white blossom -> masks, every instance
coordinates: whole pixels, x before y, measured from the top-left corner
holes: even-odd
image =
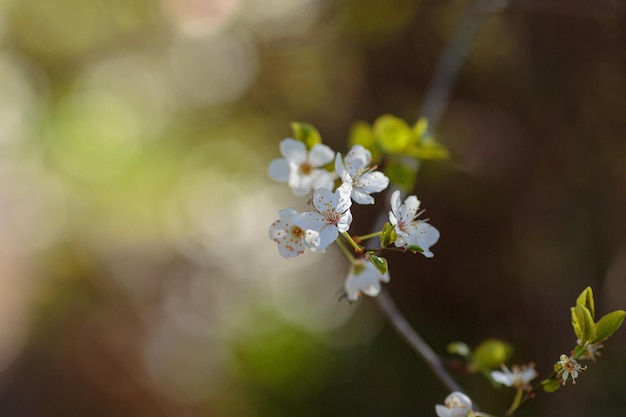
[[[346,279],[344,287],[347,298],[351,301],[355,301],[360,298],[363,293],[374,298],[380,293],[381,287],[381,282],[389,282],[390,278],[389,273],[381,274],[371,262],[362,259],[355,261]]]
[[[461,392],[455,391],[448,395],[445,400],[443,405],[436,405],[435,410],[438,417],[467,417],[472,411],[472,403],[469,397]]]
[[[305,248],[315,250],[315,243],[318,239],[318,233],[311,230],[306,230],[294,224],[293,219],[298,213],[296,210],[290,208],[279,211],[279,220],[277,220],[269,227],[269,237],[277,243],[280,255],[285,258],[294,257],[304,253]]]
[[[573,384],[575,384],[580,372],[581,372],[587,369],[587,367],[581,365],[572,357],[562,354],[559,362],[561,366],[561,370],[558,372],[562,372],[561,376],[562,380],[562,384],[565,385],[568,379],[571,378]]]
[[[501,365],[502,372],[498,371],[492,371],[491,376],[495,381],[508,387],[514,387],[520,389],[528,390],[530,387],[530,381],[538,376],[537,372],[534,368],[534,364],[532,364],[519,366],[520,365],[513,365],[511,370],[504,365]]]
[[[269,166],[268,173],[269,177],[280,182],[287,182],[295,195],[300,196],[307,196],[315,189],[323,187],[328,189],[332,189],[334,185],[334,174],[320,167],[322,167],[332,162],[335,154],[328,146],[321,144],[314,145],[308,153],[304,143],[291,138],[288,138],[281,141],[279,146],[283,158],[279,158],[272,161]]]
[[[423,212],[419,212],[420,201],[413,195],[406,198],[402,205],[400,198],[400,191],[396,190],[391,197],[391,210],[389,214],[390,223],[395,226],[395,230],[397,237],[395,243],[396,247],[404,247],[412,245],[419,245],[423,250],[423,255],[427,257],[433,257],[434,255],[430,250],[430,246],[434,245],[438,240],[440,236],[439,231],[428,223],[417,219],[417,217]]]
[[[349,183],[352,187],[351,197],[356,203],[363,204],[374,204],[374,199],[370,194],[379,192],[387,188],[390,179],[381,172],[369,167],[372,160],[370,151],[360,145],[355,145],[347,154],[343,162],[340,154],[337,154],[335,161],[335,170],[344,183]]]
[[[314,243],[315,249],[320,252],[324,252],[327,247],[337,239],[339,233],[347,232],[352,221],[352,215],[350,211],[351,203],[350,198],[351,188],[349,184],[343,183],[334,193],[325,188],[320,188],[314,191],[313,200],[314,211],[308,211],[299,214],[293,218],[293,222],[298,226],[305,230],[311,230],[317,232],[318,236]]]

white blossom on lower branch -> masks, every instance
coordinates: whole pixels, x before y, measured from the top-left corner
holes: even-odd
[[[440,234],[438,230],[426,222],[416,219],[423,212],[419,212],[420,202],[416,196],[412,195],[406,198],[403,204],[401,203],[400,196],[400,191],[396,190],[391,197],[391,210],[389,213],[389,221],[395,228],[397,237],[395,243],[396,247],[407,247],[413,245],[417,245],[423,249],[423,255],[427,257],[432,257],[435,255],[430,251],[430,247],[438,241]]]
[[[535,365],[532,363],[528,365],[513,365],[511,370],[504,365],[501,365],[502,372],[500,371],[492,371],[491,374],[492,378],[497,382],[506,386],[526,390],[530,389],[530,381],[537,377],[538,373],[534,368]]]
[[[435,410],[438,417],[466,417],[472,413],[472,401],[468,396],[460,392],[456,391],[448,395],[445,400],[443,405],[438,404],[435,406]]]
[[[377,296],[381,290],[381,282],[389,283],[390,278],[389,273],[381,274],[373,264],[363,259],[359,259],[353,264],[349,273],[346,279],[344,287],[347,298],[351,301],[356,301],[364,294],[373,297]]]
[[[352,221],[352,215],[350,211],[351,203],[351,185],[344,183],[334,193],[325,188],[319,188],[314,192],[313,201],[314,211],[307,211],[298,215],[293,217],[293,222],[298,226],[305,230],[311,230],[319,234],[313,243],[317,252],[324,252],[328,246],[336,240],[339,233],[347,232]]]

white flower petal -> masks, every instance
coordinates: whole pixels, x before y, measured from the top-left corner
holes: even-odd
[[[338,235],[338,229],[333,226],[328,226],[321,229],[319,233],[319,244],[317,247],[318,250],[323,251],[324,250],[337,239]]]
[[[288,162],[283,158],[279,158],[272,161],[269,166],[268,171],[268,176],[274,180],[281,182],[287,182],[289,178],[290,172],[290,168]]]
[[[346,168],[352,177],[362,174],[360,173],[370,164],[371,160],[371,153],[361,145],[355,145],[348,153],[345,158],[345,162]]]
[[[286,159],[290,163],[295,163],[299,165],[307,160],[307,154],[306,145],[302,142],[291,138],[287,138],[280,142],[279,146],[281,153]]]
[[[292,169],[290,173],[288,182],[290,187],[295,195],[302,197],[309,195],[311,191],[312,187],[313,178],[308,175],[302,175],[296,170]]]
[[[317,144],[310,150],[308,160],[310,164],[314,167],[320,167],[332,162],[335,156],[335,152],[327,146],[323,144]]]
[[[400,208],[401,207],[400,192],[401,191],[397,190],[392,193],[390,200],[391,209],[390,214],[390,222],[395,225],[399,216]],[[393,216],[393,221],[392,218],[392,214]]]
[[[338,230],[338,232],[344,233],[348,231],[350,226],[353,219],[350,209],[347,209],[340,218],[336,226]]]
[[[374,198],[360,188],[353,188],[351,196],[354,201],[359,204],[365,205],[370,204],[374,204],[375,201]]]
[[[438,403],[435,407],[435,410],[438,417],[450,417],[450,410],[444,406],[439,404]]]
[[[350,208],[352,204],[351,200],[352,186],[347,183],[343,183],[336,191],[336,197],[337,199],[335,204],[336,210],[340,213],[344,212]]]
[[[351,178],[349,174],[345,169],[340,153],[337,153],[335,159],[335,170],[338,176],[344,181],[345,181],[344,176],[345,176],[351,180]]]
[[[492,371],[491,374],[493,380],[510,388],[513,384],[513,380],[512,375],[504,373],[505,372],[496,371]]]
[[[428,249],[439,240],[440,232],[436,228],[425,222],[419,222],[414,224],[416,228],[412,228],[407,240],[409,245],[415,244],[420,246],[424,251],[422,254],[427,257],[432,257],[435,255]]]
[[[292,218],[293,223],[301,228],[305,230],[310,230],[318,232],[323,228],[326,224],[324,217],[320,214],[315,212],[309,211],[303,212],[305,213],[300,213]]]
[[[381,172],[377,171],[368,172],[360,176],[356,184],[353,184],[353,187],[357,187],[369,194],[379,192],[383,190],[388,186],[389,182],[389,178]]]
[[[313,204],[318,212],[323,213],[328,210],[334,208],[337,204],[339,200],[339,197],[337,193],[334,193],[328,189],[324,188],[318,188],[314,193],[313,200]]]
[[[333,174],[325,170],[320,169],[316,169],[310,174],[311,180],[311,185],[314,190],[321,188],[332,189],[334,185],[334,179]]]
[[[404,204],[400,206],[399,213],[399,217],[404,221],[412,221],[415,217],[419,209],[420,203],[416,196],[412,195],[405,199]]]

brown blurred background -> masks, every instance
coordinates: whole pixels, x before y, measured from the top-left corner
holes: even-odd
[[[337,251],[282,260],[266,232],[281,208],[302,206],[284,186],[266,178],[266,165],[278,155],[278,140],[290,135],[289,121],[314,123],[330,146],[344,152],[350,123],[358,119],[371,122],[385,112],[416,121],[438,59],[470,2],[433,0],[0,0],[0,416],[223,416],[227,417],[336,416],[434,416],[434,403],[441,403],[448,392],[388,326],[370,298],[350,306],[335,300],[348,268]],[[514,362],[535,361],[542,376],[575,342],[568,309],[587,284],[595,289],[598,314],[626,308],[626,9],[622,1],[519,0],[487,18],[470,50],[462,54],[463,68],[436,134],[452,153],[451,161],[423,163],[416,192],[442,236],[430,261],[420,256],[390,256],[392,279],[388,289],[408,318],[439,353],[454,339],[473,345],[493,336],[515,344]],[[600,360],[581,375],[578,384],[535,399],[520,415],[622,417],[626,412],[626,330],[609,340]],[[469,394],[494,415],[505,410],[513,392],[495,389],[475,375],[459,375]],[[355,232],[366,232],[376,212],[370,207],[355,210]]]

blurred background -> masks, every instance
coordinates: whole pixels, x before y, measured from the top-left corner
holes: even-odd
[[[332,149],[345,152],[350,123],[388,113],[416,121],[438,59],[471,2],[431,0],[0,0],[0,413],[4,416],[217,416],[233,417],[330,416],[431,416],[448,392],[387,324],[371,298],[351,305],[335,300],[348,270],[338,250],[283,260],[266,232],[281,208],[303,208],[284,185],[271,182],[265,173],[292,121],[312,122]],[[387,287],[405,315],[438,353],[455,339],[473,346],[492,336],[514,344],[514,364],[533,360],[544,377],[561,355],[574,347],[569,308],[586,285],[594,287],[598,315],[626,307],[626,8],[621,1],[519,0],[486,18],[471,48],[459,56],[464,66],[435,135],[453,154],[449,161],[423,163],[415,191],[441,235],[433,260],[418,256],[389,256],[392,280]],[[519,416],[623,416],[626,409],[626,330],[610,338],[599,361],[582,374],[577,385],[535,398]],[[514,392],[494,389],[477,375],[459,375],[459,381],[484,409],[498,415],[507,408]],[[356,233],[368,232],[377,209],[363,206],[354,210]]]

